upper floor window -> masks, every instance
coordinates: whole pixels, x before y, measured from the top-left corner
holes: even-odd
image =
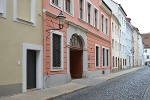
[[[66,0],[66,11],[70,13],[70,0]]]
[[[91,5],[92,4],[88,3],[88,22],[90,25],[91,21]]]
[[[68,14],[72,16],[74,16],[74,0],[65,0],[64,3],[64,12],[66,12]],[[61,1],[63,0],[59,0]]]
[[[117,29],[115,24],[115,34],[117,34]]]
[[[108,19],[106,17],[105,21],[106,33],[107,36],[108,34]]]
[[[62,10],[62,0],[50,0],[50,5],[51,5],[56,8],[60,10]]]
[[[145,53],[147,53],[147,50],[145,50]]]
[[[101,18],[101,20],[102,32],[104,32],[104,15],[102,15]]]
[[[114,31],[114,23],[112,21],[112,31]]]
[[[147,56],[147,59],[149,59],[149,56]]]
[[[0,0],[0,17],[2,17],[6,18],[6,0]]]
[[[52,0],[52,3],[56,5],[57,7],[58,5],[58,0]]]
[[[95,7],[94,11],[95,15],[94,17],[95,17],[94,21],[94,25],[97,29],[98,27],[98,11]]]
[[[114,50],[114,39],[112,39],[112,47]]]
[[[83,19],[83,0],[79,0],[79,2],[80,10],[79,8],[80,14],[80,19]]]

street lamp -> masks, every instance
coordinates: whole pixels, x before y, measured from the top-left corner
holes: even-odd
[[[58,29],[54,29],[54,30],[58,30],[63,29],[64,23],[66,17],[62,14],[62,10],[59,15],[56,17],[58,20],[59,28]]]

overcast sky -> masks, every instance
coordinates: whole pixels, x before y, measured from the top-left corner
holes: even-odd
[[[116,2],[122,5],[123,8],[127,14],[127,17],[131,18],[131,21],[132,25],[133,25],[138,28],[141,33],[146,33],[150,32],[150,0],[113,0]]]

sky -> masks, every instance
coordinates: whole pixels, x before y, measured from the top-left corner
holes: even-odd
[[[139,29],[140,33],[146,33],[150,32],[150,0],[113,0],[116,2],[120,4],[121,4],[127,15],[127,17],[131,18],[131,24]]]

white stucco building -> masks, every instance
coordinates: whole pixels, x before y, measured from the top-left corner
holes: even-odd
[[[126,37],[125,35],[126,39],[126,45],[127,43],[126,48],[126,55],[127,67],[129,68],[133,67],[133,51],[132,53],[133,47],[133,39],[132,41],[133,37],[133,26],[131,24],[131,19],[130,18],[126,18]]]
[[[117,3],[112,0],[103,0],[105,1],[108,6],[109,4],[109,6],[114,14],[118,19],[121,25],[121,27],[119,31],[120,35],[119,34],[120,38],[120,45],[119,43],[120,47],[119,45],[120,51],[120,56],[119,60],[120,58],[119,65],[120,69],[122,69],[126,68],[126,35],[125,37],[126,29],[126,18],[127,14],[126,13],[120,4]]]
[[[138,37],[139,41],[138,40],[139,44],[139,53],[138,57],[139,55],[138,59],[139,57],[139,63],[138,61],[139,64],[137,65],[142,66],[144,65],[144,45],[141,34],[140,33]]]
[[[111,19],[112,17],[111,22],[111,27],[112,31],[111,29],[112,35],[112,71],[114,72],[119,70],[120,68],[119,67],[119,63],[120,49],[119,47],[120,43],[120,38],[119,34],[120,26],[121,25],[119,21],[115,15],[113,13],[112,15]]]

